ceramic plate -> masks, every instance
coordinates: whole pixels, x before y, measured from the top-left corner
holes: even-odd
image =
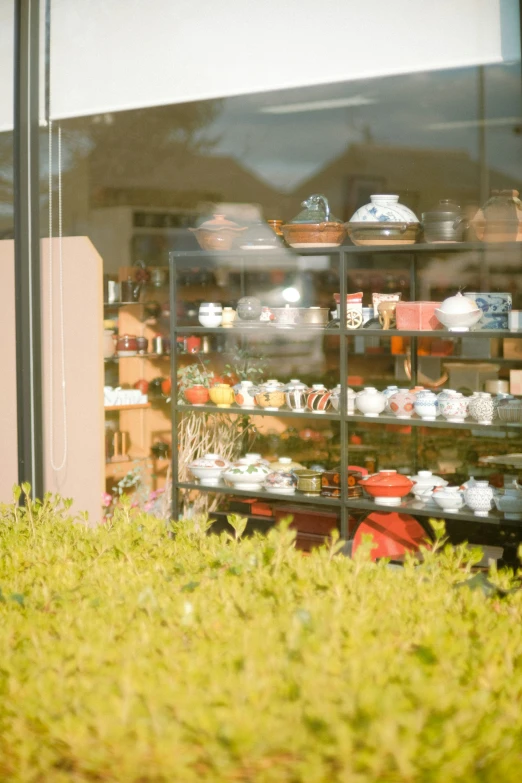
[[[426,542],[429,537],[426,529],[416,519],[409,515],[396,512],[372,512],[358,524],[353,539],[353,554],[362,542],[362,535],[372,535],[377,547],[372,550],[371,556],[373,560],[383,557],[389,557],[393,558],[401,557],[408,551],[417,551],[420,545]]]

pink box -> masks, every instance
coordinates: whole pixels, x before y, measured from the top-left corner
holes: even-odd
[[[514,370],[513,368],[510,372],[510,390],[509,390],[512,395],[522,395],[522,370]]]
[[[435,310],[440,307],[441,302],[418,301],[420,302],[398,302],[396,308],[396,319],[397,329],[402,330],[434,330],[443,328],[435,314]]]

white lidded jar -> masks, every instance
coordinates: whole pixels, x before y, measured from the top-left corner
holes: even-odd
[[[373,387],[365,387],[362,391],[356,394],[356,407],[362,412],[364,416],[371,417],[376,417],[385,410],[386,398],[384,394]]]

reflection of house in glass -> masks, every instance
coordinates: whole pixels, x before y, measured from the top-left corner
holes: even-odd
[[[428,210],[441,199],[451,198],[473,213],[480,202],[481,167],[478,161],[474,160],[464,150],[417,148],[368,144],[351,144],[343,153],[316,174],[299,185],[294,194],[302,198],[313,192],[323,192],[328,195],[332,209],[341,219],[348,220],[357,208],[368,202],[370,195],[379,192],[400,194],[400,200],[412,209],[421,220],[421,213]],[[518,189],[519,184],[503,173],[491,169],[487,172],[492,189]]]

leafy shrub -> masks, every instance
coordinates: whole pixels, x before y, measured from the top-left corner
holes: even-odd
[[[208,535],[206,518],[179,523],[170,537],[164,522],[120,508],[109,524],[93,529],[70,519],[66,502],[48,495],[41,503],[0,507],[0,780],[46,783],[97,781],[146,783],[208,781],[237,781],[311,783],[394,781],[509,783],[519,779],[522,750],[522,596],[513,573],[490,574],[490,583],[470,574],[476,554],[445,547],[438,527],[438,542],[420,566],[412,561],[399,570],[369,562],[366,550],[351,560],[337,554],[337,543],[304,557],[294,550],[294,533],[284,524],[264,537],[242,538],[243,519],[232,518],[235,534]]]

